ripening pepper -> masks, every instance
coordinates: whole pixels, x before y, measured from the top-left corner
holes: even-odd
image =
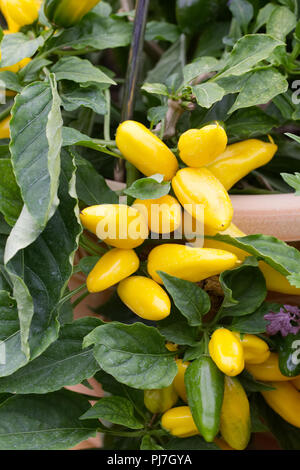
[[[225,374],[231,377],[240,374],[244,368],[244,351],[240,340],[229,330],[225,328],[217,328],[212,335],[209,344],[209,352],[211,357],[220,370]]]
[[[241,341],[244,353],[244,359],[246,364],[260,364],[266,361],[270,357],[270,352],[268,344],[260,338],[254,335],[250,334],[242,334],[233,331],[232,333]]]
[[[139,259],[134,251],[135,250],[126,250],[114,248],[103,255],[89,274],[87,278],[87,285],[88,291],[92,293],[96,292],[100,292],[114,285],[137,271],[139,267]]]
[[[292,385],[298,390],[300,391],[300,377],[297,378],[292,380],[291,381]]]
[[[138,210],[129,206],[121,204],[103,204],[87,207],[81,212],[80,216],[83,226],[99,237],[102,240],[109,245],[119,248],[126,249],[132,249],[142,244],[148,235],[148,228],[144,219]]]
[[[4,119],[4,120],[0,122],[0,139],[10,139],[10,125],[11,115],[10,115]]]
[[[280,273],[263,261],[259,261],[259,267],[265,277],[267,290],[290,295],[300,295],[300,288],[291,285],[285,276]],[[240,261],[244,261],[245,258],[249,256],[249,253],[232,245],[216,240],[205,238],[204,243],[204,247],[226,250],[235,254]],[[227,229],[220,234],[223,235],[229,235],[232,237],[243,237],[247,235],[232,223]],[[205,227],[205,235],[214,236],[218,231],[212,230],[208,227]]]
[[[173,233],[181,224],[181,206],[175,198],[169,195],[166,195],[157,199],[150,199],[144,200],[140,199],[136,199],[132,207],[138,210],[142,213],[151,231],[157,233]]]
[[[185,382],[189,406],[195,423],[200,433],[207,442],[212,442],[218,433],[220,426],[220,419],[224,393],[224,375],[210,357],[204,355],[193,361],[189,366],[185,374]]]
[[[142,124],[134,121],[129,120],[121,123],[117,129],[116,138],[116,145],[126,160],[135,166],[140,172],[149,177],[155,174],[163,174],[164,180],[168,181],[172,179],[178,168],[178,163],[176,157],[171,151],[161,140]]]
[[[226,190],[228,190],[242,178],[255,169],[267,164],[273,157],[278,147],[273,143],[268,143],[255,139],[251,139],[229,145],[227,148],[218,158],[207,166],[207,167],[219,180],[222,183]]]
[[[165,412],[162,417],[161,422],[162,427],[174,436],[181,438],[189,437],[200,434],[198,429],[193,419],[190,408],[187,406],[182,406],[178,407],[172,408]]]
[[[221,413],[220,428],[221,435],[229,446],[236,450],[242,450],[246,448],[250,440],[251,432],[250,408],[248,399],[244,389],[237,378],[225,376],[225,383],[224,396]]]
[[[286,421],[296,427],[300,429],[300,394],[292,384],[288,382],[276,382],[276,381],[269,384],[276,389],[267,391],[266,390],[260,391],[269,406]]]
[[[143,276],[132,276],[121,281],[117,288],[117,292],[120,298],[127,307],[140,317],[148,320],[157,321],[164,319],[170,314],[171,308],[171,303],[168,295],[161,286],[151,279]]]
[[[178,371],[173,381],[173,384],[177,393],[183,401],[187,403],[187,396],[185,384],[184,379],[186,370],[190,364],[190,362],[185,362],[184,363],[182,359],[176,359],[176,363],[178,370]]]
[[[1,9],[6,20],[10,31],[15,32],[19,31],[23,26],[29,25],[33,23],[38,19],[39,11],[41,6],[42,0],[1,0]]]
[[[49,21],[55,25],[60,27],[67,28],[72,26],[76,24],[93,8],[101,1],[99,0],[45,0],[44,10],[45,14]]]
[[[206,168],[183,168],[177,172],[176,176],[172,179],[172,186],[177,198],[186,211],[192,215],[195,219],[199,220],[209,227],[218,231],[222,231],[228,228],[232,220],[233,214],[233,209],[231,201],[227,192],[219,180]]]
[[[275,382],[283,381],[287,381],[291,380],[291,377],[286,376],[281,373],[279,366],[279,357],[277,353],[272,352],[269,357],[264,363],[258,364],[247,364],[246,367],[247,371],[257,380],[262,381],[277,381]]]
[[[147,268],[150,275],[155,281],[162,284],[162,281],[157,271],[161,271],[184,280],[194,282],[198,282],[209,277],[220,273],[225,270],[230,269],[235,267],[237,260],[236,256],[231,253],[225,251],[219,250],[200,248],[195,248],[178,244],[163,244],[154,248],[149,254]]]
[[[144,390],[144,403],[147,409],[154,414],[159,413],[164,413],[175,405],[178,400],[178,396],[172,384],[166,388],[149,390]]]
[[[178,142],[178,146],[180,158],[187,166],[196,168],[204,166],[209,164],[225,151],[227,143],[227,136],[225,130],[217,123],[205,126],[200,129],[190,129],[182,134]]]

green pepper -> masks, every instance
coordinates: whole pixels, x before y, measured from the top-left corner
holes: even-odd
[[[191,363],[187,369],[185,375],[185,382],[189,407],[190,407],[193,419],[200,433],[207,442],[212,442],[219,431],[220,425],[220,421],[224,392],[224,374],[218,368],[211,358],[207,356],[202,356]]]
[[[100,0],[45,0],[44,7],[44,12],[47,18],[54,24],[61,27],[67,28],[72,26],[79,22],[88,12],[98,4]]]
[[[198,33],[200,28],[216,18],[221,11],[225,13],[228,9],[226,5],[227,0],[177,0],[176,5],[176,16],[178,24],[184,33]]]
[[[285,337],[281,337],[276,340],[277,345],[279,354],[279,367],[282,374],[289,377],[294,377],[300,374],[300,333],[296,334],[290,334]]]

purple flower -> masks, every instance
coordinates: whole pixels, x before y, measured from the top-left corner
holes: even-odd
[[[274,335],[280,332],[282,336],[286,336],[289,334],[297,334],[300,330],[300,310],[297,306],[285,305],[280,308],[279,312],[269,312],[268,314],[264,315],[264,319],[268,321],[266,332],[270,335]]]

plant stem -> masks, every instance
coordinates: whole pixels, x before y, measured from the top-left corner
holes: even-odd
[[[80,243],[82,243],[83,242],[85,246],[89,248],[93,251],[98,255],[102,256],[108,250],[103,247],[101,247],[92,241],[87,237],[83,234],[82,234],[80,238]]]
[[[82,292],[84,293],[76,299],[72,304],[72,308],[74,309],[89,295],[89,291],[87,290],[86,292]]]
[[[107,107],[106,113],[104,119],[104,137],[106,141],[109,141],[110,139],[110,128],[111,108],[111,99],[110,90],[108,89],[106,89],[104,94],[105,94],[106,107]]]

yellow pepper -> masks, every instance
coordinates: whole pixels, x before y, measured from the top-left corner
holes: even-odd
[[[162,287],[153,280],[143,276],[133,276],[125,279],[118,284],[117,292],[120,298],[125,304],[130,309],[137,315],[142,318],[149,320],[158,321],[164,319],[170,314],[171,304],[169,297]]]
[[[6,20],[10,31],[15,32],[19,31],[23,26],[30,25],[38,19],[39,11],[41,4],[41,0],[1,0],[1,9]]]
[[[144,392],[144,403],[147,409],[154,414],[159,413],[163,413],[171,408],[175,405],[178,400],[178,396],[172,384],[168,387],[160,389],[146,390]]]
[[[250,139],[230,145],[227,148],[218,158],[207,166],[207,167],[220,181],[224,186],[226,190],[228,190],[241,179],[253,170],[266,164],[271,160],[278,148],[274,143],[268,143],[255,139]]]
[[[278,353],[272,352],[269,357],[264,363],[258,364],[247,364],[246,367],[247,371],[257,380],[262,381],[287,381],[291,380],[291,377],[285,376],[282,374],[279,368],[279,364]],[[293,380],[300,377],[298,376],[293,378]]]
[[[233,209],[232,204],[227,192],[224,187],[216,177],[206,168],[183,168],[177,172],[176,176],[172,179],[172,186],[178,200],[184,207],[186,211],[192,215],[195,219],[199,220],[209,227],[218,231],[222,231],[228,228],[232,220],[233,214]],[[204,212],[204,220],[203,217],[203,210]]]
[[[219,369],[225,374],[232,377],[241,373],[244,368],[244,354],[242,345],[239,339],[229,330],[225,328],[220,328],[215,330],[211,337],[209,344],[209,352],[211,357]]]
[[[300,391],[300,377],[297,378],[292,380],[291,381],[291,382],[296,389]]]
[[[183,401],[187,403],[187,396],[185,384],[184,379],[185,373],[190,363],[191,362],[185,362],[184,363],[182,359],[177,359],[176,362],[178,370],[178,371],[174,379],[173,384],[177,393]]]
[[[194,282],[198,282],[209,277],[220,273],[225,270],[235,267],[237,260],[236,256],[232,253],[220,250],[201,248],[195,248],[183,245],[175,244],[163,244],[153,248],[148,257],[148,263],[147,268],[150,275],[155,281],[162,284],[162,280],[156,271],[161,271],[184,280]]]
[[[44,10],[47,17],[51,22],[58,26],[66,28],[70,27],[74,25],[80,21],[91,9],[98,4],[100,0],[45,0]]]
[[[242,386],[237,378],[225,376],[225,382],[224,397],[222,407],[220,425],[220,432],[227,444],[236,450],[242,450],[246,448],[249,442],[251,434],[250,408],[247,396]]]
[[[132,249],[142,244],[148,235],[148,228],[144,219],[140,212],[136,209],[122,204],[103,204],[88,207],[81,212],[80,216],[83,226],[95,234],[102,240],[109,245],[119,248],[126,249]]]
[[[178,349],[178,345],[171,342],[166,342],[165,346],[168,350],[174,352],[172,351],[177,351]]]
[[[236,450],[234,449],[227,444],[224,440],[224,439],[219,438],[215,438],[214,441],[214,442],[220,449],[225,450],[232,450],[230,451]]]
[[[4,120],[0,122],[0,139],[10,139],[10,128],[9,126],[11,118],[11,115],[10,115],[4,119]]]
[[[87,287],[89,292],[93,293],[102,291],[114,285],[137,271],[139,267],[139,259],[134,251],[135,250],[126,250],[115,248],[103,255],[89,274],[87,278]]]
[[[300,295],[300,288],[291,285],[285,276],[280,273],[263,261],[259,261],[259,267],[265,277],[267,290],[290,295]],[[227,250],[235,254],[241,262],[247,257],[250,256],[247,252],[229,244],[215,240],[205,239],[204,242],[204,247]],[[229,235],[232,237],[243,237],[247,235],[232,223],[227,229],[220,234],[223,235]],[[217,232],[205,226],[205,235],[215,236]]]
[[[215,124],[211,124],[199,129],[190,129],[181,135],[178,144],[179,154],[182,161],[188,166],[196,168],[207,165],[225,151],[227,143],[227,136],[225,130],[216,122]]]
[[[161,420],[161,426],[174,436],[181,438],[188,437],[200,434],[195,424],[189,407],[187,406],[182,406],[178,407],[172,408],[165,412]]]
[[[175,198],[169,195],[166,195],[160,198],[144,200],[140,199],[136,199],[132,207],[137,209],[142,213],[148,224],[149,229],[153,232],[158,233],[171,233],[181,226],[181,207]]]
[[[268,344],[260,338],[254,335],[250,334],[241,334],[238,332],[231,332],[241,341],[244,353],[244,359],[246,364],[260,364],[266,361],[270,357],[270,352]]]
[[[291,383],[287,382],[276,382],[276,381],[269,384],[277,390],[261,391],[262,394],[268,405],[287,422],[300,429],[300,394]]]
[[[142,173],[147,176],[151,176],[155,174],[162,174],[165,180],[171,180],[175,174],[178,168],[178,163],[176,157],[166,145],[146,127],[140,123],[133,121],[125,121],[118,126],[116,137],[116,144],[125,159],[131,163]]]

